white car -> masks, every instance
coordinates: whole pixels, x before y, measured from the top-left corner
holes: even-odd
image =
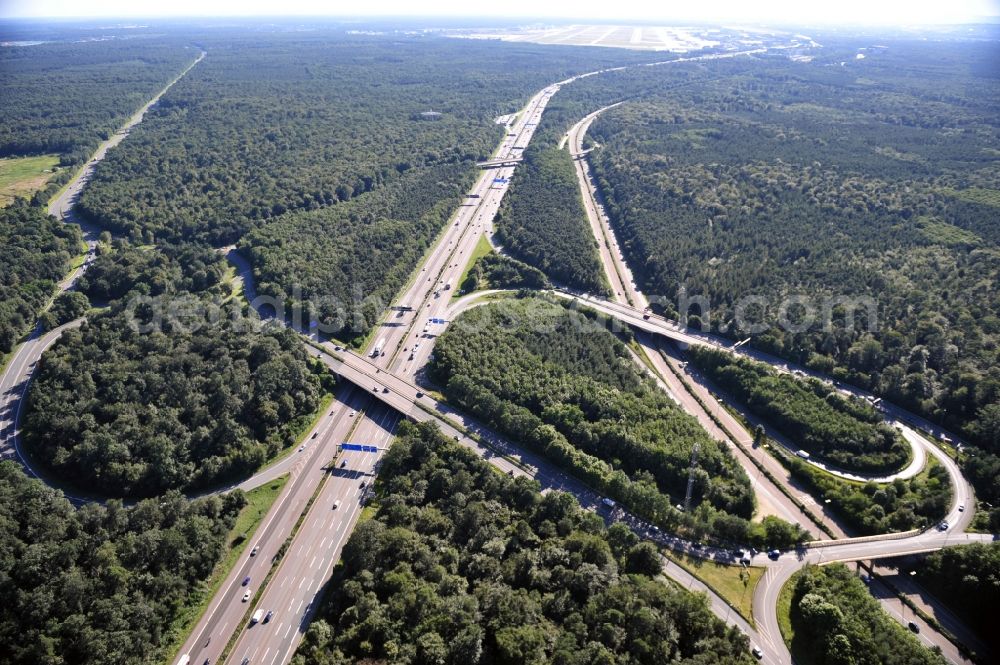
[[[958,511],[960,512],[964,512],[965,508],[964,504],[960,504],[958,507]]]
[[[339,500],[335,500],[335,501],[333,504],[333,509],[335,510],[339,508],[341,504],[341,501]]]
[[[356,411],[354,410],[352,410],[349,415],[351,416],[349,417],[354,417],[356,415]]]
[[[251,590],[247,589],[242,598],[242,602],[246,602],[250,599],[251,595]]]

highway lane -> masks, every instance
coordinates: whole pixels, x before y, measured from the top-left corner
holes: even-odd
[[[479,239],[492,223],[515,167],[505,166],[486,170],[472,189],[435,251],[417,275],[412,285],[398,302],[411,306],[414,310],[402,314],[390,312],[382,324],[378,337],[385,340],[388,360],[381,366],[412,376],[426,364],[430,351],[427,341],[439,330],[437,324],[430,324],[428,319],[444,317],[450,300],[460,287],[458,281]],[[561,84],[552,84],[533,96],[506,135],[497,153],[498,158],[518,157],[530,141],[546,105]]]
[[[192,662],[203,663],[206,658],[215,663],[231,634],[241,621],[247,606],[241,601],[244,590],[241,582],[249,575],[252,581],[247,587],[254,592],[265,577],[274,557],[291,532],[292,528],[318,484],[327,473],[325,468],[336,453],[337,446],[345,440],[359,413],[370,405],[370,396],[348,384],[344,384],[338,388],[335,401],[327,414],[320,419],[301,451],[293,453],[289,480],[257,531],[239,563],[234,565],[207,608],[192,630],[180,653],[189,655]],[[250,557],[250,550],[257,545],[260,549],[256,555]]]
[[[285,600],[289,598],[289,609],[285,612],[287,627],[282,623],[283,630],[248,630],[239,640],[230,660],[239,662],[248,657],[255,662],[284,662],[289,659],[302,635],[314,608],[300,594],[315,594],[339,558],[340,547],[353,528],[357,516],[353,509],[338,514],[336,531],[343,537],[333,550],[316,551],[316,535],[331,528],[314,521],[315,510],[311,510],[286,556],[287,564],[283,561],[279,572],[264,592],[263,602],[282,608]],[[447,296],[455,287],[443,289],[448,280],[454,280],[452,258],[462,252],[456,248],[463,237],[471,236],[469,229],[477,223],[482,228],[478,206],[462,206],[409,286],[397,302],[401,305],[429,303],[435,290],[446,293],[440,301],[447,302]],[[376,373],[381,371],[376,364],[392,361],[425,307],[411,305],[414,311],[390,310],[368,349],[366,362]],[[519,141],[529,139],[534,130],[534,122],[552,91],[546,88],[534,96],[502,143],[497,156],[505,157],[518,152]],[[494,183],[494,177],[509,177],[512,167],[484,171],[471,193],[480,193],[480,205],[485,198],[491,205],[497,205],[506,183]],[[288,571],[297,571],[305,557],[309,557],[309,582],[304,576],[300,581],[304,591],[288,583]],[[394,400],[379,393],[379,399],[393,407],[402,415],[409,415],[413,411],[424,413],[405,400]],[[320,498],[331,492],[348,492],[341,482],[331,479]],[[194,633],[186,648],[197,648],[202,633],[212,628],[207,625]],[[244,261],[240,261],[245,288],[253,290],[252,278]],[[234,617],[232,626],[221,619],[206,620],[224,633],[237,623]],[[388,443],[396,426],[394,422],[375,437]],[[368,380],[357,374],[354,382],[366,392]],[[504,459],[502,463],[510,473],[521,473],[517,466]],[[230,576],[231,581],[242,581],[242,571],[234,571]],[[238,610],[216,610],[222,616],[239,614]],[[397,419],[396,412],[385,409],[386,413]],[[341,500],[345,508],[349,503],[345,494]],[[453,435],[460,440],[464,437],[455,429]],[[276,469],[268,469],[263,475],[275,474]],[[192,660],[199,663],[203,655],[198,654]],[[281,522],[290,529],[289,517]],[[224,603],[224,598],[214,604],[220,608]],[[373,354],[373,347],[381,348],[379,354]],[[292,629],[297,620],[299,629]]]
[[[379,355],[376,362],[388,365],[401,358],[393,368],[413,362],[409,369],[403,367],[404,372],[412,376],[430,352],[430,344],[420,346],[412,361],[408,361],[415,335],[423,334],[424,321],[432,314],[447,309],[447,292],[457,288],[454,278],[461,272],[464,263],[478,239],[478,232],[486,229],[488,220],[479,216],[484,214],[491,219],[493,213],[480,211],[484,202],[480,193],[478,205],[463,206],[474,210],[471,214],[460,211],[458,218],[449,225],[435,250],[418,275],[400,302],[413,308],[414,312],[402,315],[389,314],[404,321],[387,320],[382,328],[388,335],[376,334],[373,340],[376,344],[381,340],[386,356]],[[430,413],[416,406],[418,388],[412,383],[404,382],[372,364],[372,359],[355,358],[352,354],[343,354],[350,359],[340,365],[339,372],[345,376],[353,374],[352,380],[367,391],[367,382],[373,382],[373,395],[419,420],[435,417],[432,413],[453,418],[459,416],[436,404],[432,405]],[[542,473],[543,485],[580,493],[582,503],[592,505],[599,498],[569,478],[559,477],[549,479]],[[510,472],[519,473],[527,461],[529,471],[546,470],[547,465],[531,467],[531,456],[520,454],[517,466],[502,457],[498,457],[492,449],[484,449],[482,453],[496,463],[510,465]],[[486,204],[496,206],[507,183],[495,183],[484,176],[478,186],[486,185]],[[257,653],[270,654],[267,640],[257,647]],[[475,447],[474,442],[458,433],[456,437],[465,445]],[[412,296],[422,297],[418,305],[413,303]],[[436,289],[439,293],[438,298],[431,298]],[[507,173],[500,169],[500,175],[506,178]],[[441,304],[437,306],[431,300],[438,300]],[[442,288],[450,282],[451,289]],[[485,436],[491,434],[478,428]],[[493,446],[501,445],[499,441],[494,441]],[[419,326],[420,333],[413,332]]]
[[[288,661],[303,636],[317,607],[317,601],[339,558],[342,548],[357,522],[363,508],[362,499],[373,481],[377,464],[393,439],[400,416],[393,410],[378,404],[372,406],[366,415],[358,414],[359,424],[351,436],[351,442],[378,446],[379,453],[345,452],[338,457],[297,536],[293,541],[271,583],[253,608],[275,613],[269,622],[254,625],[244,624],[241,635],[228,662],[239,663],[246,657],[252,663],[272,665]]]

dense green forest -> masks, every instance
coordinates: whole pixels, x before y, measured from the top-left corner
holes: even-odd
[[[608,289],[593,236],[583,206],[572,159],[568,152],[549,146],[537,147],[532,143],[524,152],[524,161],[515,171],[496,218],[497,231],[496,238],[512,256],[538,268],[554,281],[568,287],[594,293],[607,293]]]
[[[793,657],[814,665],[942,665],[946,662],[941,656],[922,646],[919,640],[887,614],[862,581],[842,563],[819,567],[807,566],[795,581],[790,619],[796,636],[792,644]]]
[[[384,459],[379,482],[379,508],[372,519],[360,523],[344,548],[342,560],[326,601],[292,661],[298,665],[330,665],[360,662],[401,662],[470,665],[481,663],[631,664],[752,662],[745,636],[713,616],[705,599],[657,577],[661,566],[658,551],[620,524],[608,529],[596,514],[581,509],[570,495],[554,492],[541,496],[536,482],[504,476],[472,453],[444,439],[431,425],[402,425],[399,437]]]
[[[387,185],[340,205],[304,212],[288,213],[243,238],[239,246],[252,265],[258,294],[272,297],[290,308],[301,306],[332,328],[345,327],[338,335],[347,338],[364,333],[375,323],[403,285],[433,239],[460,201],[466,187],[472,184],[472,175],[463,164],[441,164],[410,172]]]
[[[82,237],[78,227],[61,223],[38,208],[30,207],[22,201],[17,201],[10,206],[0,209],[0,354],[9,353],[18,339],[34,325],[41,309],[52,296],[56,286],[69,270],[71,258],[80,253]]]
[[[636,60],[640,55],[435,38],[359,36],[331,32],[320,35],[237,35],[223,43],[205,40],[208,57],[171,89],[123,145],[110,153],[81,197],[81,212],[102,226],[145,242],[195,240],[215,245],[237,241],[252,264],[259,292],[293,307],[303,302],[327,324],[344,324],[347,338],[367,331],[403,283],[475,177],[475,161],[489,156],[502,133],[494,117],[517,109],[537,88],[581,68]],[[430,121],[421,114],[432,109],[442,115]]]
[[[145,305],[131,310],[129,304],[118,302],[108,312],[90,318],[80,329],[67,331],[42,358],[28,394],[23,435],[25,447],[35,459],[78,488],[111,496],[151,496],[169,489],[202,489],[249,475],[268,458],[293,442],[294,435],[319,405],[320,384],[295,333],[281,327],[252,331],[228,323],[236,304],[224,307],[220,325],[203,325],[192,331],[185,329],[185,321],[165,320],[162,329],[148,332],[134,326],[151,321]],[[153,311],[168,302],[159,297],[147,306]]]
[[[994,54],[985,45],[894,42],[842,65],[845,45],[833,43],[808,64],[775,57],[701,65],[715,77],[609,110],[592,126],[593,139],[604,146],[590,156],[614,223],[645,290],[675,303],[681,289],[710,298],[712,319],[694,309],[692,323],[731,328],[736,306],[745,295],[766,296],[767,317],[752,319],[767,328],[752,340],[757,346],[860,385],[982,442],[984,410],[1000,398],[1000,363],[997,356],[1000,265],[995,199],[985,195],[1000,188],[996,152],[986,148],[1000,139],[1000,90],[988,64]],[[878,300],[875,331],[866,331],[867,311],[858,311],[858,325],[848,330],[839,314],[829,329],[816,325],[803,332],[791,332],[776,323],[780,298],[796,294],[809,295],[818,311],[829,296],[870,296]]]
[[[173,237],[197,236],[214,244],[236,241],[245,231],[285,212],[327,207],[375,190],[407,172],[447,164],[464,164],[471,172],[475,160],[490,155],[502,132],[493,121],[497,115],[514,111],[532,92],[561,76],[585,67],[638,59],[640,54],[498,43],[398,35],[391,38],[320,31],[315,34],[257,33],[231,36],[221,43],[204,39],[208,57],[168,92],[131,136],[102,163],[81,201],[83,212],[102,225],[122,233],[140,232]],[[437,120],[426,120],[420,114],[432,110],[442,113]]]
[[[113,245],[102,245],[98,255],[78,281],[79,290],[95,301],[106,302],[119,299],[130,293],[152,296],[175,292],[206,292],[222,296],[221,286],[226,270],[226,263],[221,255],[210,248],[187,243],[177,245],[163,244],[155,249],[134,246],[124,240],[117,240]]]
[[[223,552],[225,538],[245,500],[241,492],[189,502],[175,491],[125,509],[119,501],[74,508],[61,494],[26,476],[17,464],[7,461],[0,464],[0,583],[0,660],[11,665],[104,665],[111,663],[134,665],[164,661],[164,633],[197,586],[208,577]]]
[[[1000,637],[997,633],[995,619],[1000,602],[1000,542],[985,544],[972,544],[959,547],[950,547],[927,555],[920,565],[913,566],[917,580],[952,609],[988,644],[994,653],[1000,653]]]
[[[608,322],[571,311],[561,304],[535,298],[496,302],[464,313],[438,340],[430,372],[451,400],[522,443],[542,453],[595,488],[618,499],[638,513],[671,529],[685,528],[695,538],[709,532],[717,539],[734,542],[774,540],[785,546],[801,536],[793,529],[781,530],[776,523],[766,534],[761,526],[747,523],[755,508],[749,480],[730,454],[635,366],[625,346],[605,328]],[[684,514],[673,507],[683,500],[693,446],[699,445],[692,514]]]
[[[842,395],[833,386],[815,379],[801,379],[789,373],[780,373],[763,363],[707,347],[692,347],[687,354],[693,363],[718,387],[746,406],[749,411],[775,427],[795,445],[822,460],[845,470],[870,474],[879,473],[886,474],[902,469],[910,460],[910,448],[899,433],[886,423],[876,409],[863,400]]]
[[[829,508],[854,532],[861,535],[873,535],[929,527],[937,523],[946,515],[952,496],[952,486],[946,469],[932,458],[923,472],[908,480],[897,479],[887,484],[865,483],[843,480],[821,470],[790,454],[781,458],[791,473],[813,496],[829,500]]]
[[[59,153],[64,165],[83,163],[101,141],[105,140],[133,114],[197,57],[198,50],[178,39],[147,38],[130,40],[116,39],[45,43],[28,46],[5,46],[0,49],[0,96],[4,101],[4,112],[0,118],[0,157]]]
[[[466,280],[459,287],[466,293],[489,288],[506,289],[541,289],[550,288],[551,284],[544,274],[536,268],[508,256],[499,254],[495,252],[490,252],[478,259],[469,270]]]

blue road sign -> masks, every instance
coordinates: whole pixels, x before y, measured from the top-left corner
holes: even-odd
[[[352,451],[369,452],[378,452],[377,446],[359,444],[347,443],[346,442],[341,444],[341,449],[346,451],[348,450]]]
[[[504,178],[496,178],[492,181],[495,183],[499,183],[504,184],[508,182],[508,179]]]

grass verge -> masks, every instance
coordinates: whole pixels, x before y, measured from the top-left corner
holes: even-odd
[[[221,561],[217,564],[210,577],[199,587],[168,628],[166,632],[165,652],[171,656],[163,662],[168,665],[176,661],[178,653],[191,630],[202,616],[234,565],[238,562],[257,529],[286,484],[289,476],[285,474],[246,493],[247,504],[241,511],[226,540],[228,547]]]
[[[492,251],[492,247],[486,235],[482,234],[479,238],[477,244],[469,258],[467,263],[460,277],[454,287],[452,295],[453,300],[462,296],[462,285],[466,282],[469,273],[474,264],[482,257],[488,254]]]
[[[781,635],[787,647],[791,648],[795,641],[795,632],[791,622],[791,608],[794,591],[797,581],[801,573],[797,571],[782,588],[779,594],[776,609],[777,617]],[[800,660],[801,654],[793,653],[793,658],[796,662],[803,663],[807,661]]]
[[[752,610],[752,600],[756,585],[764,574],[765,568],[753,566],[747,568],[704,560],[687,555],[667,551],[666,556],[704,583],[732,607],[752,625],[755,625]]]

